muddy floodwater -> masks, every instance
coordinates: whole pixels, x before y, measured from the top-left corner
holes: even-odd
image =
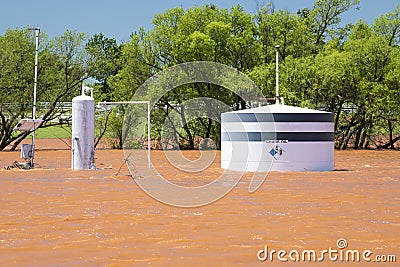
[[[97,150],[96,155],[96,165],[100,170],[70,171],[70,151],[66,150],[36,151],[37,170],[0,170],[0,266],[278,266],[293,265],[302,266],[400,266],[400,151],[335,151],[335,171],[328,172],[280,173],[271,172],[260,189],[253,193],[248,192],[250,177],[246,175],[230,193],[215,203],[197,208],[179,208],[165,205],[150,197],[137,186],[124,162],[122,150]],[[218,152],[214,163],[200,174],[186,173],[167,165],[161,151],[153,151],[153,162],[164,176],[177,183],[196,186],[208,183],[222,172]],[[0,167],[10,165],[20,157],[19,152],[0,152]],[[187,158],[195,159],[199,153],[195,151],[184,151]],[[354,251],[360,255],[359,261],[350,257]],[[311,250],[316,252],[316,257],[308,255]]]

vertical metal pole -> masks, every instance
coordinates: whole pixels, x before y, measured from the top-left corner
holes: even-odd
[[[147,134],[148,136],[148,168],[151,168],[151,161],[150,150],[151,152],[150,147],[150,143],[151,139],[150,134],[150,101],[148,101],[147,104],[147,112],[148,117],[147,121],[148,125],[148,130],[147,128],[148,132]]]
[[[36,101],[37,87],[37,83],[38,63],[38,54],[39,38],[40,28],[36,27],[38,28],[33,29],[35,30],[35,60],[34,77],[34,81],[33,100],[33,104],[32,117],[35,125],[36,113]],[[34,167],[34,161],[35,141],[35,130],[33,130],[32,135],[32,145],[30,165],[32,167]]]
[[[275,46],[276,56],[276,103],[274,104],[279,104],[279,50],[280,46],[278,45]]]

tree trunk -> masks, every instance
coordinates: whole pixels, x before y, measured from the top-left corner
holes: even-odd
[[[204,142],[204,149],[208,149],[208,140],[210,137],[212,126],[212,119],[210,118],[208,118],[208,120],[205,136],[206,140]]]
[[[111,113],[111,111],[109,111],[106,116],[103,129],[101,130],[99,135],[95,141],[95,142],[94,146],[95,150],[98,145],[100,141],[106,132],[107,130],[107,124],[109,117]]]
[[[188,127],[184,112],[184,106],[181,106],[181,113],[180,113],[182,121],[183,128],[185,131],[188,137],[189,147],[189,149],[194,149],[194,141],[192,133],[190,131],[189,127]]]
[[[389,140],[390,148],[393,149],[394,149],[393,134],[393,126],[391,121],[389,118],[388,122],[389,134]]]
[[[337,111],[335,120],[334,129],[334,130],[336,134],[337,130],[339,122],[340,117],[343,104],[342,100],[339,104],[338,111]]]
[[[15,151],[15,150],[20,143],[32,132],[24,132],[13,144],[10,150],[11,151]]]
[[[355,140],[353,148],[355,149],[359,149],[361,144],[360,143],[362,134],[365,124],[364,119],[359,125],[357,128],[356,133]]]
[[[165,109],[162,107],[159,108],[166,114],[166,118],[169,122],[173,130],[173,138],[176,145],[177,146],[173,146],[173,149],[178,149],[179,147],[179,137],[182,137],[180,133],[178,132],[172,119],[171,116],[169,116],[171,110],[176,111],[179,115],[180,113],[179,109],[175,109],[168,101],[163,102],[166,104],[167,108],[167,110],[163,110]],[[165,148],[167,148],[169,143],[169,140],[167,140],[167,143],[163,142],[162,145]],[[163,140],[162,137],[161,140]]]
[[[354,130],[350,132],[347,137],[344,143],[342,148],[343,150],[347,149],[348,145],[349,142],[355,131],[356,130]]]
[[[358,127],[357,127],[355,139],[353,147],[354,149],[358,149],[359,147],[359,143],[361,135],[362,129],[362,127],[360,126]]]
[[[369,126],[365,127],[364,127],[360,138],[359,147],[361,149],[363,149],[366,142],[368,135],[369,137],[368,131],[369,133]]]
[[[212,126],[212,119],[210,118],[208,118],[208,123],[205,137],[207,138],[211,138],[210,137]]]
[[[390,147],[392,148],[393,147],[394,149],[394,144],[399,141],[400,141],[400,136],[398,136],[395,138],[390,142],[384,145],[379,146],[376,148],[384,148],[386,149]]]
[[[367,142],[368,133],[368,129],[363,128],[365,129],[362,132],[361,138],[360,139],[359,148],[361,149],[365,148],[366,140]]]
[[[338,144],[337,148],[342,149],[343,149],[343,148],[345,141],[345,140],[349,133],[353,123],[353,121],[350,121],[346,127],[346,130],[344,134],[343,132],[341,139]]]

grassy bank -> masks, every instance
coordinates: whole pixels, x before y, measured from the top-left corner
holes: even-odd
[[[35,138],[71,138],[72,129],[71,126],[64,125],[62,126],[53,126],[44,128],[40,128],[35,131]]]

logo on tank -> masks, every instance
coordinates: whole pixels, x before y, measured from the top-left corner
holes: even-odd
[[[275,160],[279,160],[282,156],[284,154],[285,150],[280,144],[283,144],[288,143],[288,140],[267,140],[264,142],[275,144],[269,151],[269,153]]]

